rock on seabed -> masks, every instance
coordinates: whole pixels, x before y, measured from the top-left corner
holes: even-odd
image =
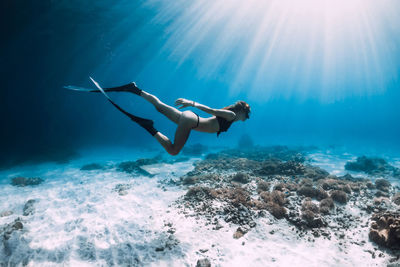
[[[30,186],[37,185],[41,184],[44,180],[38,177],[33,178],[19,177],[14,177],[16,178],[12,178],[11,184],[15,186],[21,186],[19,187]]]
[[[400,250],[400,212],[385,212],[381,213],[377,213],[373,215],[371,219],[372,221],[369,236],[370,240],[380,245],[392,249],[396,250]]]

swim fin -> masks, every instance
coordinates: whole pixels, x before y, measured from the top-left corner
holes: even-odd
[[[104,91],[107,92],[130,92],[136,94],[140,96],[142,91],[142,90],[138,88],[135,82],[131,82],[131,83],[125,85],[114,87],[108,88],[104,88]]]
[[[70,85],[66,86],[63,86],[63,88],[71,90],[77,91],[92,92],[90,91],[96,92],[100,92],[100,91],[96,89],[96,90],[91,89],[87,88],[86,88]]]
[[[101,88],[106,92],[130,92],[136,94],[140,96],[142,91],[142,90],[137,87],[135,82],[131,82],[131,83],[124,85],[116,87],[105,88]],[[78,91],[91,92],[101,92],[100,90],[94,89],[85,88],[76,86],[68,85],[63,87],[66,89]]]
[[[153,126],[154,122],[151,120],[139,117],[132,114],[131,114],[120,107],[115,103],[111,100],[111,99],[104,91],[95,80],[90,77],[89,77],[91,80],[99,90],[110,102],[112,104],[119,110],[127,116],[133,121],[137,123],[146,130],[153,136],[158,132]]]

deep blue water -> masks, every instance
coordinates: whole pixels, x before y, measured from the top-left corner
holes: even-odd
[[[200,143],[211,145],[235,145],[242,134],[249,134],[258,144],[334,145],[395,151],[400,150],[400,112],[398,103],[400,98],[400,3],[396,1],[355,1],[351,2],[305,1],[300,4],[291,4],[286,1],[115,1],[15,1],[2,1],[0,21],[1,28],[0,61],[1,89],[1,161],[5,164],[19,160],[64,157],[81,148],[102,146],[157,147],[159,143],[117,111],[100,94],[89,94],[67,91],[61,87],[67,85],[91,86],[88,76],[92,76],[104,86],[112,86],[134,81],[142,88],[156,95],[164,102],[172,105],[176,98],[183,97],[217,108],[227,106],[239,99],[247,101],[252,107],[251,119],[243,123],[239,122],[218,138],[214,135],[192,132],[188,145]],[[136,96],[121,93],[112,95],[115,101],[132,113],[155,120],[155,127],[172,139],[176,127],[159,113],[148,103]]]

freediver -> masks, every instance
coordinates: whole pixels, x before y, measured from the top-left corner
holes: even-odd
[[[192,130],[209,133],[217,133],[217,137],[222,132],[226,132],[232,124],[237,121],[244,121],[249,118],[250,107],[245,101],[238,101],[234,104],[228,106],[221,109],[215,109],[196,102],[182,98],[178,98],[174,104],[180,109],[188,107],[194,107],[214,116],[206,118],[201,117],[193,111],[181,111],[160,101],[157,97],[137,87],[136,83],[132,82],[128,84],[116,87],[106,88],[101,88],[95,80],[91,79],[98,89],[88,91],[90,92],[102,92],[115,107],[130,118],[133,121],[137,123],[155,137],[158,141],[170,155],[177,155],[181,150],[185,144]],[[105,92],[130,92],[142,97],[149,102],[161,113],[173,122],[177,124],[177,127],[173,144],[169,138],[154,128],[152,120],[139,117],[129,113],[117,105]]]

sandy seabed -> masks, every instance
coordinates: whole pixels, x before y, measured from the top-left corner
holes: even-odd
[[[182,202],[189,187],[175,182],[194,169],[194,163],[201,161],[205,156],[191,156],[172,162],[165,161],[141,166],[145,173],[128,173],[117,169],[117,164],[123,161],[156,156],[148,152],[146,156],[140,152],[129,154],[123,153],[110,156],[99,152],[95,154],[87,154],[66,164],[46,164],[18,167],[1,172],[0,189],[0,229],[2,233],[0,245],[0,266],[196,266],[199,259],[206,259],[213,266],[384,266],[395,256],[369,240],[368,235],[371,215],[349,202],[344,208],[346,213],[358,218],[356,225],[343,231],[341,236],[332,235],[329,239],[309,231],[296,231],[296,227],[284,219],[277,219],[268,212],[255,219],[255,226],[239,238],[232,238],[239,225],[219,219],[217,230],[208,217],[195,215],[196,211],[189,208],[183,209]],[[333,175],[339,176],[348,173],[344,168],[346,162],[357,158],[354,154],[324,150],[315,150],[308,153],[307,162],[324,169]],[[12,186],[11,179],[18,176],[29,177],[39,177],[44,180],[41,184],[33,186]],[[6,235],[6,226],[20,220],[23,229],[15,229]],[[104,169],[81,170],[82,166],[95,162],[101,164]],[[399,168],[400,162],[399,158],[393,158],[388,161]],[[389,179],[394,188],[399,186],[399,180]],[[33,203],[28,211],[26,206],[29,199]],[[352,173],[356,177],[365,177],[368,175]]]

